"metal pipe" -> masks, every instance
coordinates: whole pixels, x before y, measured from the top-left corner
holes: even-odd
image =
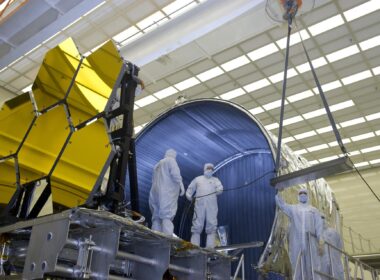
[[[351,277],[349,271],[349,266],[348,257],[349,256],[345,255],[345,268],[346,276],[347,280],[351,280]]]
[[[364,274],[363,267],[361,263],[359,263],[360,270],[361,274],[361,279],[364,279]]]
[[[351,242],[352,249],[352,253],[355,254],[355,249],[352,235],[352,231],[351,227],[349,227],[349,231]]]
[[[242,271],[242,280],[245,280],[245,258],[243,253]]]
[[[122,259],[126,259],[128,260],[137,262],[150,265],[156,265],[157,263],[157,261],[155,260],[140,256],[136,255],[126,252],[122,251],[118,251],[116,257]]]
[[[116,257],[120,259],[127,259],[127,260],[141,263],[149,265],[157,265],[157,261],[153,259],[151,259],[144,257],[140,256],[130,253],[122,251],[118,251]],[[169,264],[169,269],[183,273],[190,274],[194,273],[193,269],[189,268],[187,268],[172,264]]]
[[[364,254],[363,242],[362,244],[362,237],[360,233],[359,236],[359,240],[361,248],[361,250]]]
[[[63,276],[73,277],[75,276],[75,272],[74,268],[73,268],[58,264],[56,264],[55,269],[55,271],[53,272],[59,273],[65,275]]]
[[[169,264],[169,269],[175,271],[187,274],[193,274],[194,272],[194,270],[190,268],[187,268],[172,264]]]
[[[238,275],[238,271],[239,273],[240,268],[242,265],[244,258],[244,254],[241,255],[243,256],[241,256],[237,267],[234,275],[233,280],[237,280],[236,279]]]

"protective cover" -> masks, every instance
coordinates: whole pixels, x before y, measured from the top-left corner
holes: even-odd
[[[138,135],[136,141],[137,166],[141,212],[150,220],[148,201],[153,166],[161,159],[168,148],[177,150],[177,159],[186,188],[192,179],[203,173],[203,164],[207,162],[215,163],[215,175],[219,178],[224,186],[224,193],[218,197],[218,224],[227,228],[230,243],[234,244],[255,241],[263,241],[265,247],[245,250],[246,272],[247,279],[257,279],[259,271],[264,274],[270,271],[285,273],[289,265],[286,240],[287,219],[282,213],[277,213],[274,198],[276,192],[269,182],[274,175],[275,137],[267,132],[259,122],[245,109],[231,102],[212,99],[190,101],[174,107],[161,115],[145,127]],[[311,196],[311,203],[327,215],[335,216],[332,193],[325,180],[321,179],[316,182],[290,188],[282,193],[287,202],[296,204],[298,188],[305,187],[309,189]],[[189,241],[192,215],[192,211],[188,209],[189,202],[183,196],[179,201],[178,211],[174,221],[176,234]],[[282,172],[300,169],[308,164],[306,160],[294,154],[286,145],[283,150],[283,164],[287,165]],[[270,273],[270,278],[276,277]],[[128,189],[126,193],[128,199]]]

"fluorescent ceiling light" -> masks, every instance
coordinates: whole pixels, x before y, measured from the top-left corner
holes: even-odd
[[[355,167],[359,167],[368,166],[369,164],[369,162],[365,161],[366,162],[355,163],[354,165]]]
[[[144,30],[148,28],[149,27],[160,24],[163,19],[165,19],[165,15],[160,11],[157,11],[157,12],[145,18],[136,24],[141,30]]]
[[[276,100],[278,101],[271,102],[264,105],[263,104],[264,109],[268,111],[269,110],[270,110],[281,107],[281,100]],[[288,103],[285,99],[285,105],[289,104]]]
[[[347,21],[351,21],[358,18],[373,12],[379,9],[380,9],[380,1],[376,0],[372,0],[365,3],[348,10],[343,13]]]
[[[359,152],[361,151],[356,150],[358,151],[350,151],[349,154],[350,156],[354,156],[362,154]]]
[[[307,148],[308,151],[311,152],[317,151],[329,148],[330,147],[326,144],[320,144],[322,145],[318,145]]]
[[[162,99],[172,95],[178,92],[178,90],[171,86],[154,93],[154,96],[158,98],[158,99]]]
[[[271,130],[275,129],[279,127],[279,124],[277,123],[274,123],[264,126],[266,130]]]
[[[178,90],[182,91],[186,89],[196,85],[200,83],[200,81],[194,77],[192,77],[190,78],[185,80],[174,85]]]
[[[377,67],[373,68],[372,69],[372,70],[375,76],[376,75],[380,75],[380,66]]]
[[[300,35],[302,36],[302,40],[306,40],[310,38],[310,36],[308,32],[304,29],[300,31],[291,35],[290,40],[290,46],[294,45],[300,42],[301,42],[301,40]],[[285,37],[281,39],[276,41],[276,43],[280,48],[281,49],[285,49],[286,47],[287,37]],[[299,32],[300,34],[298,34]]]
[[[157,99],[152,95],[148,95],[150,96],[147,96],[143,98],[136,101],[135,102],[139,107],[143,107],[148,105],[157,101]]]
[[[221,98],[225,100],[229,100],[245,94],[247,93],[241,88],[237,88],[237,89],[232,90],[221,95],[220,94],[220,98]]]
[[[347,101],[335,104],[331,106],[330,107],[330,111],[333,112],[348,108],[356,105],[354,103],[352,100],[349,100]]]
[[[312,91],[310,90],[306,90],[306,91],[296,94],[292,95],[286,98],[291,102],[294,102],[305,99],[314,95]]]
[[[170,13],[170,18],[174,18],[190,10],[196,6],[197,4],[197,3],[193,1],[175,12],[171,14]]]
[[[305,119],[309,119],[313,118],[326,114],[326,112],[324,108],[320,109],[318,109],[302,115]]]
[[[360,51],[357,45],[356,44],[351,46],[350,46],[340,50],[334,52],[327,55],[326,56],[329,62],[331,63],[353,55],[359,53]]]
[[[337,27],[344,24],[344,22],[343,17],[339,14],[337,15],[322,21],[309,27],[308,29],[313,36],[319,35],[320,34]]]
[[[134,36],[135,35],[141,31],[137,28],[138,27],[132,26],[127,29],[119,33],[112,38],[115,40],[115,41],[120,43],[125,40],[129,38]]]
[[[321,134],[332,131],[332,129],[333,131],[332,126],[327,126],[316,130],[318,134]]]
[[[271,43],[267,45],[255,50],[250,52],[247,54],[249,58],[253,61],[255,61],[267,56],[278,51],[280,51],[274,43]]]
[[[363,153],[367,153],[380,150],[380,145],[376,145],[378,146],[375,146],[367,148],[360,150],[362,154]]]
[[[192,2],[194,1],[192,0],[177,0],[173,2],[166,6],[162,9],[167,15],[174,13]]]
[[[312,60],[312,64],[315,69],[316,69],[327,64],[327,62],[325,58],[323,57],[322,57]],[[301,73],[303,73],[311,70],[311,69],[308,62],[305,63],[298,66],[296,66],[297,71]]]
[[[374,159],[376,160],[372,160],[371,159],[370,164],[376,164],[380,163],[380,159]]]
[[[314,136],[316,135],[316,133],[313,129],[313,131],[311,131],[295,135],[294,134],[294,138],[298,140]]]
[[[211,79],[220,75],[224,73],[222,69],[221,68],[217,66],[204,72],[197,75],[196,77],[203,82]]]
[[[304,154],[308,152],[306,149],[302,149],[300,150],[294,151],[295,154],[300,155]]]
[[[264,79],[254,82],[243,87],[247,92],[252,92],[265,87],[271,84],[270,83],[268,80],[269,79],[264,78]]]
[[[375,137],[375,133],[373,132],[369,132],[371,133],[367,133],[354,136],[351,137],[351,140],[355,142],[355,141],[359,141],[365,139],[372,138],[370,137]]]
[[[344,85],[348,85],[362,80],[366,79],[370,77],[372,77],[371,71],[370,70],[366,70],[346,77],[341,79]]]
[[[342,122],[340,124],[341,127],[347,127],[362,123],[366,122],[364,121],[366,120],[362,117],[358,117],[360,118],[353,119],[348,121]]]
[[[380,130],[379,130],[374,133],[378,136],[380,136]]]
[[[376,113],[373,114],[369,115],[368,115],[365,117],[367,121],[375,120],[380,118],[380,112]]]
[[[334,141],[327,144],[331,147],[333,147],[338,146],[338,142],[336,141]],[[351,142],[352,141],[348,138],[343,138],[342,141],[343,144],[346,144]]]
[[[332,90],[338,88],[342,87],[342,83],[338,80],[337,80],[321,85],[322,89],[324,93]],[[319,94],[319,91],[317,87],[313,88],[313,90],[316,93],[314,94]]]
[[[312,161],[308,161],[309,164],[312,165],[318,164],[320,162],[318,160],[314,160]]]
[[[325,162],[333,160],[338,158],[338,156],[334,155],[335,156],[331,156],[319,159],[320,162]]]
[[[362,50],[363,51],[367,50],[380,45],[380,35],[378,35],[366,40],[359,43],[360,47]]]
[[[283,71],[269,77],[269,78],[272,83],[276,83],[282,81],[284,76],[284,72]],[[294,68],[289,68],[287,74],[287,78],[291,78],[297,75],[297,73]]]
[[[289,118],[284,120],[283,123],[284,126],[300,122],[304,120],[301,116],[294,116],[296,117]]]
[[[134,110],[138,110],[139,108],[139,106],[135,104],[134,105]]]
[[[255,115],[262,113],[263,112],[265,112],[263,111],[265,110],[260,107],[255,107],[257,108],[254,108],[248,111],[252,114]]]
[[[33,84],[31,84],[29,85],[23,89],[22,90],[23,94],[24,93],[31,91],[32,89]]]
[[[289,137],[283,138],[282,141],[284,144],[287,143],[294,141],[295,141],[295,138],[291,136]]]
[[[241,55],[243,56],[238,57],[227,62],[221,65],[221,66],[224,70],[228,72],[247,64],[251,62],[250,61],[245,55]]]

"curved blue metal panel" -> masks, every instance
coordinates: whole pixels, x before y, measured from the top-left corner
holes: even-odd
[[[150,124],[137,136],[136,143],[137,171],[138,175],[140,208],[141,212],[150,221],[150,214],[148,202],[153,166],[161,159],[168,148],[174,148],[177,152],[177,159],[186,188],[194,177],[202,174],[204,162],[213,162],[216,166],[216,175],[221,181],[224,186],[225,190],[218,198],[219,211],[218,216],[219,225],[229,225],[230,240],[232,244],[254,241],[267,241],[271,232],[275,211],[275,204],[274,200],[275,190],[270,186],[269,181],[273,176],[274,162],[270,144],[265,133],[256,121],[243,109],[229,102],[213,100],[199,100],[183,104],[174,108],[163,114]],[[180,198],[177,214],[174,221],[175,225],[175,232],[188,241],[190,236],[191,215],[186,216],[183,232],[179,232],[179,227],[184,210],[188,204],[185,198]],[[247,249],[245,255],[247,264],[246,269],[247,279],[256,279],[256,274],[249,264],[256,264],[263,249]]]

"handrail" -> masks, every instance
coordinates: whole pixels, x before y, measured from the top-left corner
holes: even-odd
[[[345,246],[345,250],[351,254],[351,255],[361,253],[359,254],[375,253],[379,253],[380,249],[375,246],[374,245],[371,241],[370,239],[365,238],[359,233],[353,230],[351,227],[343,226],[343,230],[342,235],[344,242]]]
[[[316,279],[315,274],[322,276],[327,279],[331,279],[336,280],[342,279],[355,280],[360,279],[365,280],[365,275],[364,271],[368,271],[371,276],[367,279],[378,280],[379,273],[376,269],[370,266],[356,258],[353,257],[346,252],[339,248],[328,242],[323,242],[327,247],[327,252],[324,252],[324,254],[328,253],[329,255],[330,272],[326,273],[318,270],[320,268],[315,267],[315,263],[312,258],[318,258],[321,262],[323,257],[319,256],[312,252],[312,242],[309,242],[309,246],[307,246],[308,253],[310,260],[311,270],[311,280]],[[344,258],[344,265],[342,264],[344,271],[344,275],[334,275],[333,260],[331,256],[331,249],[338,251],[341,255],[341,262]],[[301,269],[301,275],[303,275],[303,259],[302,257],[305,252],[301,251],[298,256],[296,265],[295,266],[296,268],[293,275],[293,279],[297,276],[298,269]],[[315,244],[318,244],[315,234],[308,233],[308,240],[315,239]],[[354,264],[354,274],[352,277],[350,274],[350,268],[349,264],[350,262]],[[358,278],[358,274],[360,274],[360,278]],[[308,274],[307,277],[310,277]],[[299,263],[301,264],[299,267]]]

